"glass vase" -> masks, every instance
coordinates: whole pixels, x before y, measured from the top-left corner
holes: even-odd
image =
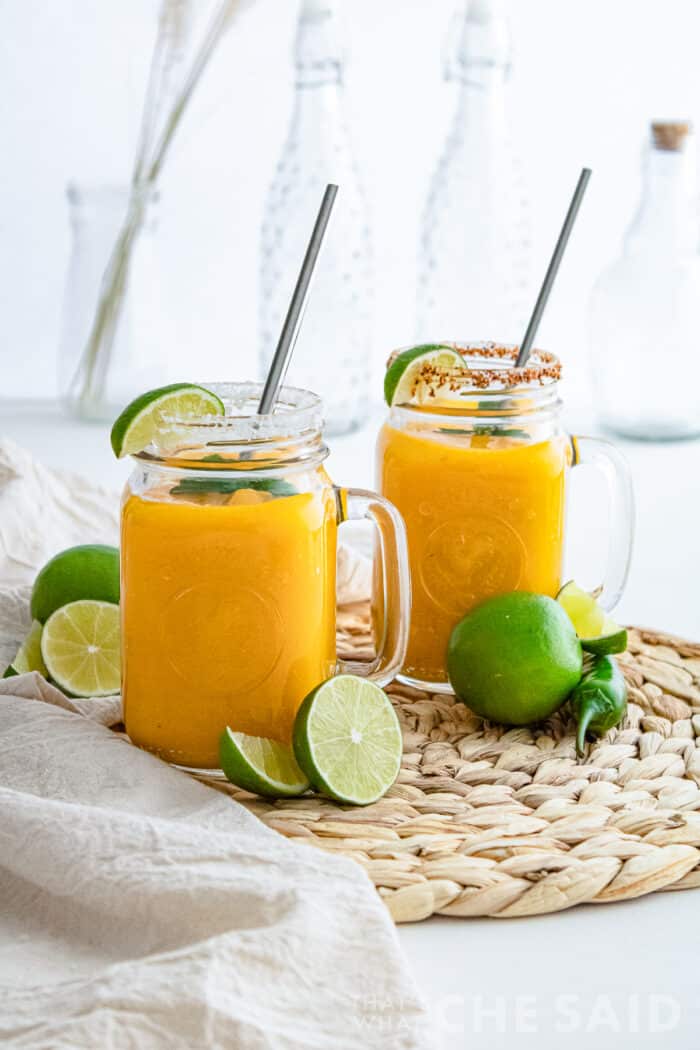
[[[156,222],[157,196],[151,188],[133,196],[128,186],[82,186],[72,183],[67,188],[72,244],[64,295],[58,368],[59,395],[67,411],[81,419],[109,421],[136,395],[167,380],[163,348],[168,346],[164,323],[160,275],[156,250]]]

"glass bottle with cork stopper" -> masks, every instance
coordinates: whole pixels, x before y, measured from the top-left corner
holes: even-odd
[[[700,274],[697,211],[696,153],[691,124],[686,121],[653,121],[644,162],[642,201],[625,237],[621,256],[599,277],[592,294],[589,311],[590,355],[597,406],[603,426],[624,436],[645,440],[669,440],[700,436]]]

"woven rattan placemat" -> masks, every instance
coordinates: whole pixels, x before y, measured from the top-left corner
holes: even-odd
[[[218,782],[213,785],[232,794],[272,828],[295,841],[351,857],[365,868],[396,922],[419,921],[432,915],[513,917],[554,912],[582,903],[625,900],[658,890],[700,887],[700,646],[649,630],[631,629],[628,652],[620,658],[631,692],[626,722],[591,747],[584,761],[577,762],[571,724],[560,714],[538,727],[510,729],[485,723],[452,696],[424,694],[395,683],[388,688],[404,732],[404,757],[398,781],[383,800],[364,808],[345,807],[315,796],[276,802],[265,801]],[[340,610],[340,642],[344,655],[360,656],[371,650],[367,607],[359,605]]]

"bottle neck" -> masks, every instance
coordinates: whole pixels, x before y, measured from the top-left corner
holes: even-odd
[[[447,64],[446,78],[455,80],[467,87],[484,91],[498,91],[502,88],[510,72],[511,56],[511,42],[509,24],[502,4],[489,0],[478,0],[468,5],[458,37],[459,42],[453,60]]]
[[[340,46],[336,13],[333,0],[302,0],[294,49],[294,60],[296,75],[296,87],[303,89],[322,88],[330,85],[337,86],[342,82],[343,64],[343,57]]]
[[[655,249],[661,248],[692,255],[697,249],[696,167],[694,150],[688,146],[679,150],[664,150],[650,148],[644,173],[642,199],[638,213],[626,241],[627,251],[638,251],[646,245]]]
[[[502,7],[495,3],[481,0],[468,7],[462,25],[457,52],[446,68],[446,79],[454,81],[460,86],[452,133],[461,136],[463,132],[479,140],[500,137],[505,119],[505,87],[510,71],[510,36],[508,22]]]

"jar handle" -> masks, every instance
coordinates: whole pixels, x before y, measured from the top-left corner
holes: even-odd
[[[410,575],[405,527],[400,514],[390,502],[375,493],[360,489],[335,487],[339,523],[350,520],[370,520],[376,525],[379,542],[379,558],[375,566],[375,578],[380,577],[382,584],[379,608],[383,610],[382,623],[377,626],[378,652],[376,658],[368,663],[338,660],[337,673],[354,673],[370,679],[382,686],[388,684],[401,669],[405,657],[408,635],[410,608]]]
[[[571,437],[573,452],[572,466],[591,465],[602,474],[607,484],[609,507],[609,534],[607,560],[603,582],[597,590],[598,603],[608,613],[618,604],[628,577],[633,545],[634,527],[634,498],[631,474],[627,461],[621,452],[611,442],[587,436]]]

